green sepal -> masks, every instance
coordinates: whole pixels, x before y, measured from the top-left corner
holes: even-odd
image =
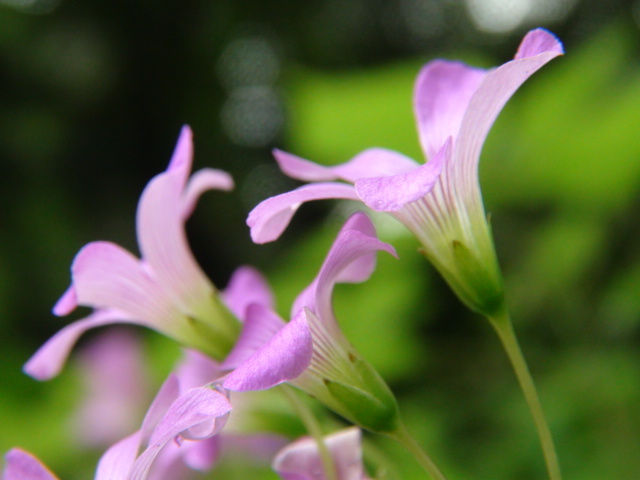
[[[339,413],[363,428],[379,433],[388,433],[396,431],[400,423],[399,411],[396,399],[384,381],[374,369],[368,363],[353,357],[352,364],[358,377],[358,386],[337,381],[325,379],[324,382],[332,398],[339,405]]]

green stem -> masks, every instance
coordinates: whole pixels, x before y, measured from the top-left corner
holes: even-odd
[[[509,314],[506,311],[489,319],[497,333],[502,343],[512,365],[525,398],[534,421],[544,456],[550,480],[558,480],[562,479],[557,455],[551,433],[542,408],[534,382],[516,337]]]
[[[396,440],[408,450],[433,480],[448,480],[439,469],[433,461],[420,446],[403,424],[397,430],[389,435]]]
[[[322,428],[320,424],[312,412],[308,405],[303,402],[293,388],[287,385],[280,385],[281,390],[287,399],[296,411],[305,427],[311,436],[316,442],[325,474],[326,480],[339,480],[333,458],[325,443]]]

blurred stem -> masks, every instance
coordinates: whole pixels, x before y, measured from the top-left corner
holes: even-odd
[[[432,479],[435,480],[448,480],[445,476],[408,431],[402,423],[395,432],[388,434],[395,439],[409,451]]]
[[[505,308],[501,313],[489,318],[503,345],[511,363],[533,418],[545,459],[550,480],[562,480],[559,464],[551,433],[542,408],[534,382],[516,337],[509,314]]]
[[[339,480],[333,458],[325,443],[322,428],[320,424],[307,404],[302,401],[292,387],[288,385],[280,385],[281,390],[300,418],[305,427],[311,436],[316,442],[325,474],[326,480]]]

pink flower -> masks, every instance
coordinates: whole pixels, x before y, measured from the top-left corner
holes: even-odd
[[[234,184],[228,174],[218,170],[202,169],[189,178],[193,153],[191,129],[184,127],[167,170],[151,180],[141,196],[137,214],[137,231],[142,260],[117,245],[109,242],[94,242],[87,245],[77,254],[72,266],[72,284],[54,307],[55,315],[67,315],[79,305],[94,307],[92,314],[63,328],[39,349],[24,367],[27,373],[40,380],[48,379],[58,374],[77,339],[88,329],[115,323],[130,323],[149,327],[177,340],[185,346],[203,351],[215,358],[222,359],[231,348],[240,330],[240,324],[221,302],[216,289],[197,264],[189,247],[185,231],[185,223],[192,212],[199,196],[208,189],[230,190]]]
[[[420,164],[402,154],[379,148],[368,149],[346,163],[332,167],[325,167],[281,151],[274,152],[281,169],[292,178],[315,183],[263,201],[251,212],[247,220],[253,240],[258,244],[277,239],[302,203],[312,200],[333,198],[359,200],[374,210],[388,212],[406,226],[421,242],[425,256],[433,263],[464,302],[475,311],[486,314],[494,313],[503,306],[503,287],[489,226],[485,215],[478,179],[478,164],[481,150],[488,132],[505,103],[526,79],[550,60],[563,53],[562,45],[551,33],[537,28],[525,36],[513,60],[497,68],[486,70],[470,67],[458,62],[436,60],[429,63],[420,72],[415,85],[414,107],[421,144],[428,162]]]
[[[395,398],[384,382],[370,365],[364,361],[342,333],[333,311],[332,296],[335,283],[352,283],[365,281],[374,271],[377,250],[395,254],[393,248],[377,239],[373,224],[364,213],[355,213],[344,225],[329,252],[316,279],[297,297],[292,310],[292,320],[286,323],[270,309],[255,304],[249,307],[241,336],[225,364],[233,369],[222,383],[225,388],[236,391],[263,390],[287,381],[304,390],[335,411],[357,424],[374,431],[391,432],[397,428],[399,420]]]
[[[285,447],[278,453],[273,462],[272,467],[283,480],[325,480],[329,477],[325,473],[317,441],[309,437],[304,437]],[[337,480],[368,480],[364,468],[362,460],[361,433],[357,427],[351,427],[326,436],[324,440],[325,445],[333,460]]]

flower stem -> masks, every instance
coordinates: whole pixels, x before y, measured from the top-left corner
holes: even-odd
[[[395,432],[388,434],[406,448],[406,450],[410,452],[431,478],[433,480],[448,480],[433,461],[420,446],[414,438],[408,431],[404,425],[401,425]]]
[[[557,455],[551,433],[542,408],[534,382],[516,337],[508,311],[504,310],[501,314],[489,318],[501,341],[511,363],[534,421],[544,456],[550,480],[558,480],[562,479]]]
[[[308,405],[303,402],[293,388],[287,385],[280,385],[281,390],[287,399],[293,407],[307,430],[311,436],[316,442],[325,474],[326,480],[339,480],[333,458],[324,441],[324,435],[320,424],[312,412]]]

